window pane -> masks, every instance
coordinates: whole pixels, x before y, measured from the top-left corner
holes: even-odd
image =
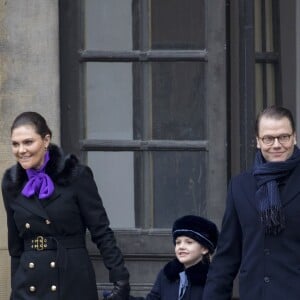
[[[268,105],[274,104],[275,100],[275,68],[273,64],[266,64],[266,81],[267,97]]]
[[[255,0],[255,15],[254,13],[255,21],[255,50],[256,52],[260,52],[263,51],[262,46],[262,6],[261,0]]]
[[[255,74],[255,91],[256,107],[256,111],[257,113],[262,110],[265,106],[269,106],[270,105],[275,104],[276,100],[275,89],[275,66],[272,64],[258,64],[258,62],[255,66],[256,73]]]
[[[152,48],[155,49],[201,49],[205,48],[205,5],[203,0],[151,0],[151,16]]]
[[[264,0],[266,1],[259,0],[255,0],[255,51],[259,52],[264,51],[270,52],[274,51],[274,26],[273,22],[274,18],[273,6],[274,4],[272,0]]]
[[[257,64],[259,63],[255,64],[255,94],[256,108],[256,112],[258,112],[262,110],[264,106],[263,93],[263,69],[262,71],[263,65],[261,64]]]
[[[206,120],[204,92],[204,64],[193,62],[180,62],[176,63],[152,63],[152,88],[153,106],[152,110],[153,128],[153,139],[197,140],[205,138],[205,128]]]
[[[134,186],[133,157],[133,153],[125,152],[115,152],[111,153],[105,152],[88,152],[87,163],[92,168],[99,191],[113,228],[131,228],[135,227],[134,214]]]
[[[132,115],[132,67],[131,63],[88,63],[86,71],[86,132],[87,138],[91,139],[95,138],[104,139],[132,139],[133,134]]]
[[[186,214],[197,214],[206,215],[206,203],[207,199],[205,199],[206,179],[207,174],[205,161],[206,157],[206,152],[153,152],[153,170],[154,192],[154,227],[169,228],[174,220],[179,216]]]
[[[266,21],[265,19],[266,25],[266,51],[270,51],[270,52],[274,51],[274,47],[273,28],[273,0],[266,0],[265,5],[266,3]]]
[[[131,4],[132,0],[85,0],[85,40],[87,49],[110,50],[132,50],[132,11]]]

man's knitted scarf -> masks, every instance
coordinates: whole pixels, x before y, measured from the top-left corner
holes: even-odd
[[[285,161],[279,162],[266,162],[262,155],[260,150],[257,151],[254,164],[253,175],[255,176],[258,186],[255,197],[260,202],[260,211],[262,224],[265,226],[265,235],[278,235],[285,227],[285,218],[283,214],[278,185],[278,180],[279,180],[287,176],[300,162],[300,149],[295,145],[294,151],[291,157]]]

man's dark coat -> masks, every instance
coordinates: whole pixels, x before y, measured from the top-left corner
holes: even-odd
[[[260,220],[259,205],[255,197],[257,187],[255,179],[251,172],[246,172],[232,179],[228,191],[227,204],[216,254],[211,265],[204,293],[203,300],[230,300],[231,296],[233,280],[239,271],[239,286],[240,300],[296,300],[300,299],[300,166],[297,166],[287,180],[280,193],[286,227],[284,231],[277,236],[266,236]]]

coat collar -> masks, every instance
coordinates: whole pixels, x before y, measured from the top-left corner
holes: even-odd
[[[204,286],[205,283],[209,265],[202,262],[199,262],[199,263],[186,269],[185,271],[189,282],[193,285],[197,285]],[[174,259],[165,265],[164,270],[163,268],[164,273],[169,280],[171,281],[175,281],[179,279],[179,273],[183,271],[184,271],[184,265],[177,260],[179,259]]]
[[[49,147],[49,151],[50,159],[47,164],[45,171],[52,179],[55,185],[55,189],[53,194],[49,198],[41,200],[37,199],[35,196],[27,198],[21,194],[21,191],[28,179],[26,172],[19,163],[18,163],[6,171],[3,177],[2,188],[10,195],[11,203],[9,204],[13,207],[15,205],[20,206],[29,211],[46,219],[48,219],[48,215],[44,207],[51,203],[60,196],[61,186],[64,186],[68,184],[76,177],[78,170],[78,160],[74,155],[64,156],[62,149],[52,143]],[[43,201],[43,204],[40,202]]]
[[[76,174],[77,167],[78,163],[78,159],[73,155],[64,156],[62,149],[54,144],[50,144],[49,149],[49,153],[50,159],[46,166],[45,172],[49,175],[53,182],[59,185],[65,185],[71,181]],[[17,164],[12,167],[6,171],[3,177],[3,185],[4,189],[15,190],[18,194],[28,180],[26,172],[18,162]]]

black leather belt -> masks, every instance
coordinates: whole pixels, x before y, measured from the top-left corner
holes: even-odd
[[[66,249],[79,248],[83,248],[86,246],[85,242],[85,238],[83,235],[79,235],[70,237],[60,237],[44,236],[40,235],[31,239],[25,240],[24,243],[24,250],[26,251],[30,251],[34,250],[38,251],[49,250],[53,250],[62,247]]]

